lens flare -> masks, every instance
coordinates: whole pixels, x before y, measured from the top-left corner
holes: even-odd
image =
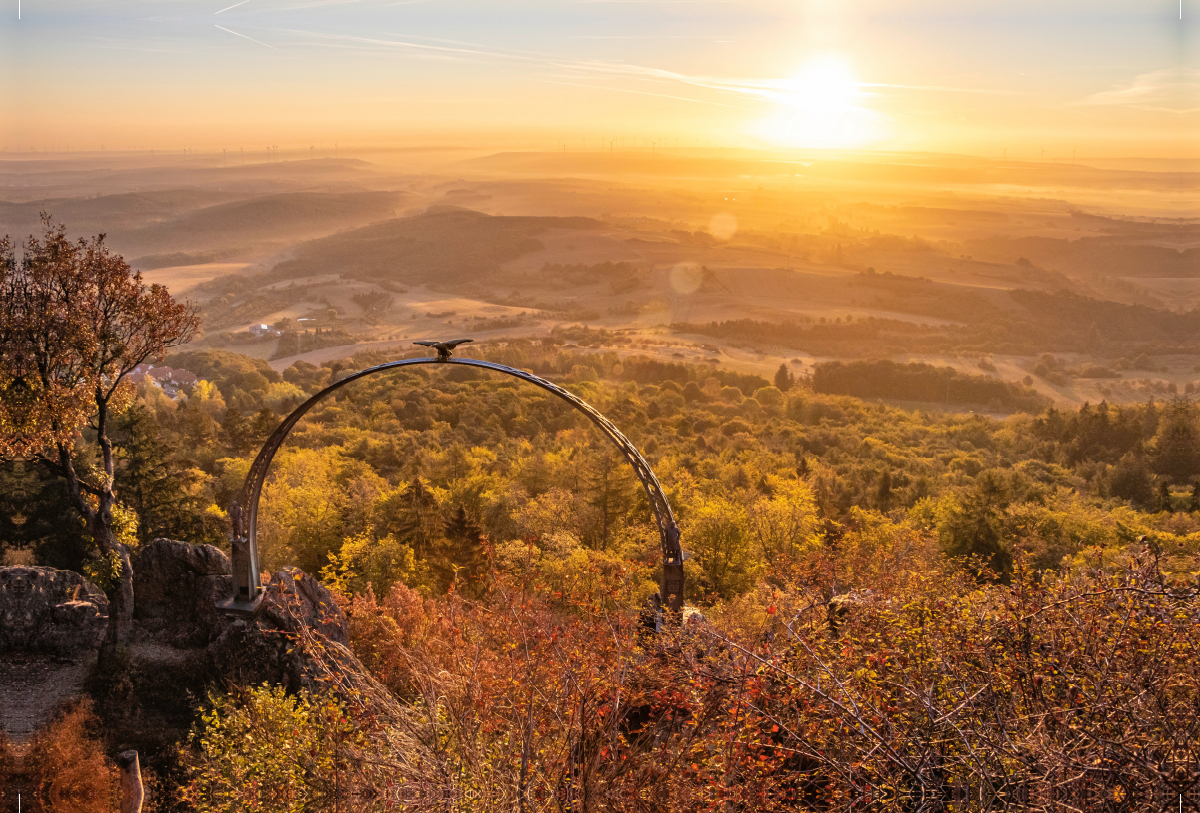
[[[713,235],[713,237],[722,242],[730,240],[736,235],[738,228],[738,223],[735,216],[727,212],[723,212],[715,215],[711,218],[708,229],[709,233]]]

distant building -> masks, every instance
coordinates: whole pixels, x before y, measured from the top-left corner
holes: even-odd
[[[172,368],[168,366],[147,364],[143,363],[136,366],[128,376],[129,380],[136,385],[146,380],[161,388],[165,394],[172,398],[176,398],[184,388],[194,386],[199,379],[196,374],[182,368]]]
[[[280,331],[274,330],[271,326],[264,324],[258,324],[249,326],[249,331],[254,337],[258,338],[266,336],[274,336],[276,337],[280,335]]]

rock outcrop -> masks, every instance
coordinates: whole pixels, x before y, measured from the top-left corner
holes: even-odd
[[[350,651],[348,621],[328,590],[315,579],[297,568],[285,568],[272,576],[264,590],[261,604],[252,618],[227,619],[226,626],[210,648],[216,670],[241,682],[254,683],[265,682],[280,683],[292,690],[317,688],[326,678],[341,682],[350,673],[365,674],[365,670]]]
[[[19,653],[46,655],[65,660],[80,661],[88,659],[100,645],[107,625],[108,601],[103,592],[78,573],[50,568],[17,566],[0,568],[0,654]]]
[[[336,692],[348,702],[371,707],[374,718],[400,717],[399,707],[370,676],[349,647],[349,624],[333,596],[318,580],[293,567],[275,573],[264,588],[261,602],[251,616],[218,613],[215,604],[233,591],[229,557],[214,547],[158,538],[140,549],[134,559],[134,627],[128,653],[143,671],[177,684],[218,682],[282,684],[290,690],[311,689]],[[105,633],[109,603],[102,592],[77,573],[37,567],[0,567],[0,667],[0,688],[0,714],[29,722],[10,736],[37,729],[58,702],[82,692],[82,681]],[[43,684],[47,679],[61,684],[66,696],[51,695]],[[53,676],[68,666],[78,672],[68,681]],[[54,701],[44,709],[33,701],[43,696]],[[171,705],[175,700],[159,698],[150,702]]]
[[[166,645],[189,648],[205,646],[221,634],[223,618],[215,610],[215,602],[229,594],[232,589],[232,570],[229,558],[215,547],[159,538],[140,548],[134,560],[134,589],[135,601],[134,618],[140,633]]]
[[[274,574],[264,588],[261,602],[253,616],[232,616],[219,613],[214,605],[232,591],[231,560],[217,548],[158,538],[141,549],[135,559],[135,654],[143,652],[169,660],[169,649],[193,658],[203,649],[213,674],[241,683],[279,682],[290,689],[313,688],[330,677],[337,683],[354,682],[366,672],[350,650],[348,620],[322,583],[296,568],[285,568]]]

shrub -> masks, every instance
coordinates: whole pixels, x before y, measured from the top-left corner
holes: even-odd
[[[118,787],[116,767],[106,758],[102,743],[95,734],[98,723],[89,702],[83,701],[69,707],[57,716],[46,729],[38,734],[31,743],[25,767],[28,774],[34,778],[34,786],[41,798],[49,801],[51,809],[84,813],[108,813],[114,806]]]
[[[289,696],[282,687],[263,686],[241,689],[226,695],[209,694],[209,705],[189,737],[188,746],[180,750],[180,760],[188,779],[182,790],[183,799],[205,813],[239,813],[257,810],[284,813],[319,810],[334,804],[351,788],[353,751],[363,745],[365,735],[348,716],[345,707],[332,697],[301,693]]]

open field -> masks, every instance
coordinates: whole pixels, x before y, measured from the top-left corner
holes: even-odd
[[[147,283],[164,285],[176,295],[185,295],[193,287],[221,276],[240,273],[250,267],[251,263],[201,263],[195,265],[171,266],[143,271],[143,278]]]

